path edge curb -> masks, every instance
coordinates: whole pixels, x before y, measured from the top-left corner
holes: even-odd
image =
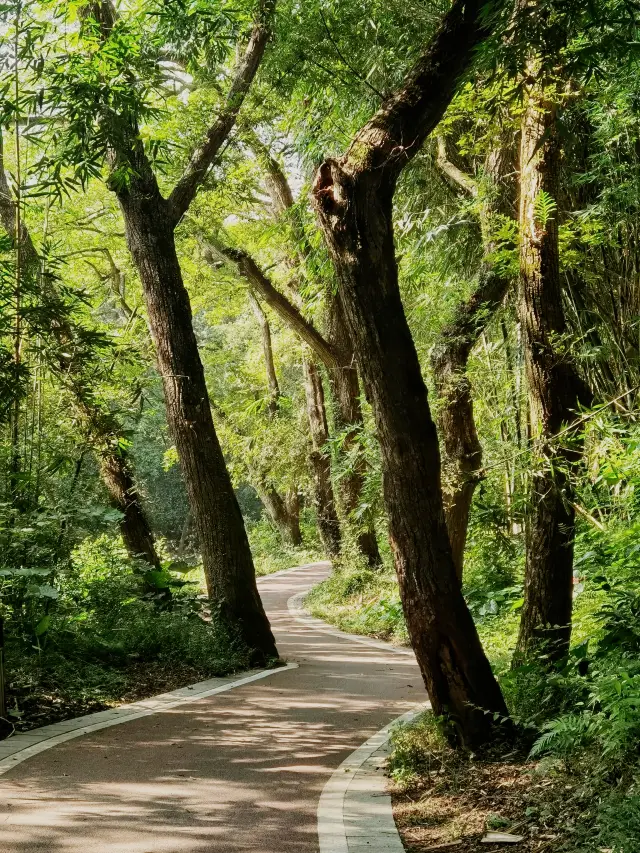
[[[415,658],[414,652],[410,649],[400,647],[384,641],[344,632],[313,616],[304,606],[304,600],[309,592],[303,592],[295,595],[288,599],[287,606],[290,615],[300,623],[321,632],[354,642],[389,652],[389,651],[409,657]]]
[[[399,724],[411,722],[430,708],[428,704],[420,704],[394,720],[375,734],[348,756],[333,773],[323,788],[317,810],[317,829],[320,853],[363,853],[367,850],[378,853],[405,853],[405,849],[395,823],[391,797],[387,789],[387,778],[382,767],[388,755],[388,745],[392,729]]]

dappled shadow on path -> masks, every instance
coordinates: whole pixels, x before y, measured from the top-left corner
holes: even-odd
[[[286,598],[317,580],[309,573],[275,578],[261,587],[266,606],[277,632],[282,654],[301,663],[299,669],[279,672],[265,680],[71,741],[24,763],[0,780],[0,851],[10,853],[199,853],[203,851],[274,853],[317,852],[316,809],[322,787],[335,767],[372,733],[424,697],[415,663],[409,658],[350,642],[293,622],[286,611]]]

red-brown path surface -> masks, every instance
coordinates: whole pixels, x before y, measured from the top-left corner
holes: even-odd
[[[252,851],[256,853],[317,853],[316,810],[322,788],[334,769],[364,740],[426,696],[413,658],[365,645],[298,623],[287,611],[287,599],[319,582],[329,572],[325,564],[262,580],[260,590],[283,657],[299,666],[227,692],[65,742],[22,763],[0,779],[0,853],[188,853]]]

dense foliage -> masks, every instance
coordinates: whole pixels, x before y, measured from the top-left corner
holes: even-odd
[[[403,81],[451,4],[367,0],[269,4],[139,0],[121,4],[45,1],[2,5],[0,235],[0,610],[6,637],[10,725],[24,725],[250,664],[255,650],[229,614],[219,577],[238,554],[212,559],[225,536],[205,544],[207,462],[193,463],[188,440],[203,426],[190,417],[208,403],[224,457],[214,491],[229,478],[241,509],[257,575],[330,555],[335,573],[309,597],[313,612],[347,629],[415,645],[416,629],[393,570],[412,562],[408,541],[387,542],[386,527],[402,497],[401,463],[394,470],[404,431],[384,410],[384,363],[378,385],[356,325],[359,289],[343,271],[377,241],[360,232],[347,264],[331,241],[317,170],[340,160],[355,186],[369,162],[358,146],[378,108],[401,100]],[[632,1],[480,3],[482,29],[432,133],[422,133],[390,182],[391,282],[395,274],[410,332],[408,350],[388,353],[390,369],[415,349],[439,433],[442,468],[425,474],[439,497],[424,529],[449,532],[439,579],[461,572],[464,598],[530,761],[557,759],[551,772],[579,778],[599,804],[582,816],[599,834],[576,833],[573,849],[629,851],[637,832],[640,720],[640,427],[640,100],[636,4]],[[183,342],[196,374],[201,366],[209,397],[188,410],[166,367]],[[175,242],[156,268],[173,270],[164,292],[186,289],[192,311],[163,318],[148,260]],[[397,737],[396,776],[412,776],[436,735],[430,725]],[[172,228],[145,241],[144,203],[152,197]],[[240,59],[257,35],[270,43],[249,74]],[[381,335],[392,325],[392,298],[388,317],[377,317]],[[234,524],[232,511],[214,520],[221,529]],[[143,664],[149,682],[138,688]]]

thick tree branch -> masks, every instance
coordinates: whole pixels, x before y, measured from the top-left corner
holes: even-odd
[[[436,140],[437,144],[436,164],[439,168],[449,180],[460,188],[466,193],[475,199],[478,195],[478,186],[474,179],[457,167],[454,163],[449,160],[446,144],[446,140],[439,135]]]
[[[205,260],[212,265],[221,259],[232,263],[239,274],[247,281],[249,285],[298,335],[304,342],[308,344],[320,360],[330,369],[337,368],[337,359],[334,350],[317,330],[284,295],[279,292],[251,256],[243,250],[230,248],[200,236],[200,241]]]
[[[372,119],[360,129],[346,153],[339,161],[327,160],[319,169],[314,186],[315,201],[330,215],[333,207],[341,207],[345,201],[340,183],[366,173],[376,174],[377,182],[392,189],[403,168],[420,150],[425,140],[438,124],[451,101],[461,77],[470,65],[475,49],[492,30],[490,10],[499,8],[504,0],[489,3],[485,0],[455,0],[426,51],[414,66],[401,87],[387,99]]]
[[[231,86],[224,107],[207,132],[204,140],[193,152],[185,171],[175,186],[168,200],[173,222],[177,223],[187,210],[199,187],[204,180],[209,169],[236,122],[237,116],[257,72],[271,34],[271,27],[275,6],[275,0],[261,0],[257,19],[244,55],[235,69]]]

